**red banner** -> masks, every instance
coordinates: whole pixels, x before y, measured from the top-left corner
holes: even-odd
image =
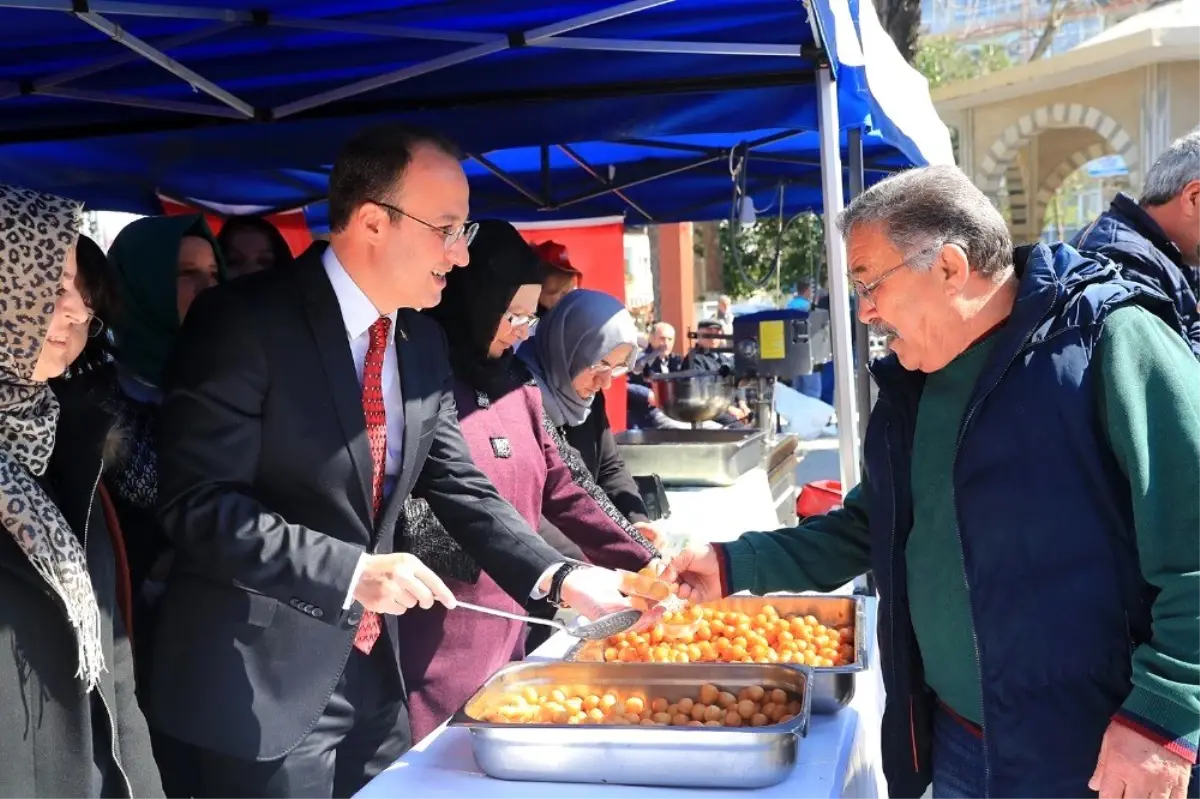
[[[589,289],[605,292],[625,302],[624,221],[621,216],[550,223],[515,223],[523,236],[533,245],[553,241],[565,247],[570,264],[582,273],[582,284]],[[620,378],[605,392],[606,404],[610,424],[615,433],[625,429],[627,416],[626,379]]]

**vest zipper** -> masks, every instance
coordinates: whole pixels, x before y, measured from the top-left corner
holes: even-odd
[[[894,591],[896,586],[895,571],[895,542],[897,533],[896,512],[896,488],[893,484],[891,494],[892,533],[889,543],[889,579]],[[909,711],[909,720],[910,744],[913,756],[914,774],[919,774],[920,766],[913,714],[913,701],[910,684]],[[890,645],[892,653],[897,652],[894,613],[894,601],[888,603]],[[892,458],[892,449],[890,445],[890,436],[891,428],[890,423],[884,433],[885,445],[890,465]],[[893,686],[898,683],[896,673],[895,657],[888,659]]]
[[[960,545],[959,550],[961,568],[968,599],[968,611],[972,624],[972,636],[977,674],[980,690],[980,722],[983,747],[984,777],[984,799],[990,797],[990,759],[988,755],[986,713],[983,691],[982,666],[976,624],[970,597],[971,590],[965,562],[965,554],[957,498],[957,486],[955,480],[958,456],[969,425],[980,405],[1002,381],[1018,358],[1023,348],[1023,344],[1012,356],[1005,366],[998,379],[993,382],[986,392],[977,398],[970,408],[960,428],[953,455],[951,475],[952,502],[954,507],[956,527]],[[1031,329],[1036,329],[1042,323],[1053,308],[1052,302]]]
[[[984,777],[984,799],[990,796],[990,762],[988,754],[987,739],[986,712],[984,708],[981,658],[974,614],[970,599],[971,590],[965,562],[965,555],[960,523],[957,519],[957,493],[954,485],[952,465],[951,485],[952,489],[952,500],[955,506],[956,526],[960,545],[959,550],[961,569],[968,600],[968,612],[972,625],[973,651],[978,683],[980,687],[980,721],[983,749]],[[956,464],[960,444],[962,439],[962,431],[953,456]],[[968,423],[974,409],[967,417]]]
[[[133,799],[134,795],[131,784],[121,762],[118,750],[118,736],[116,718],[104,694],[102,686],[97,686],[96,690],[104,708],[108,723],[110,734],[110,752],[117,770],[126,788],[126,796]],[[104,465],[102,461],[91,491],[83,534],[83,546],[86,559],[87,551],[88,536],[90,529],[90,521],[99,485],[103,475]]]

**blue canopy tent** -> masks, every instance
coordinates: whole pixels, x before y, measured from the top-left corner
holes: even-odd
[[[446,132],[472,154],[473,211],[519,219],[575,218],[624,211],[656,221],[724,217],[732,184],[727,161],[743,141],[751,146],[746,190],[760,207],[769,203],[783,181],[787,210],[840,210],[847,179],[840,162],[843,141],[857,164],[862,152],[882,169],[949,159],[949,141],[920,83],[883,34],[867,0],[723,0],[570,0],[459,0],[437,3],[403,0],[0,0],[0,180],[62,192],[104,209],[154,213],[156,192],[207,204],[307,205],[320,196],[325,168],[346,136],[370,121],[399,117]],[[850,377],[849,322],[844,250],[831,234],[829,256],[839,371],[839,416],[855,419]],[[842,451],[844,484],[857,481],[858,446],[844,437]]]
[[[472,216],[503,218],[520,222],[623,216],[635,224],[727,218],[731,205],[731,149],[744,141],[748,151],[746,189],[758,208],[778,207],[779,186],[783,185],[786,210],[822,208],[819,144],[815,133],[784,129],[748,132],[743,139],[729,134],[673,137],[625,142],[593,142],[513,149],[472,155],[463,163],[471,184]],[[310,230],[323,233],[329,227],[325,197],[329,166],[311,170],[191,174],[159,190],[173,199],[225,212],[233,207],[250,205],[256,212],[304,207]],[[874,133],[863,138],[868,184],[909,163]],[[851,134],[842,133],[843,148]]]

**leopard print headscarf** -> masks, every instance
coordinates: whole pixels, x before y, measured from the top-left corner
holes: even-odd
[[[0,184],[0,520],[39,574],[63,602],[78,645],[78,677],[89,691],[95,688],[105,667],[100,635],[100,616],[82,545],[53,501],[35,479],[45,473],[54,445],[59,406],[47,384],[31,379],[53,316],[67,255],[77,239],[81,208],[80,203],[26,189]]]

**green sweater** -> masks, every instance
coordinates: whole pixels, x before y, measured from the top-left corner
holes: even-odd
[[[926,684],[955,712],[976,724],[982,724],[982,698],[969,599],[951,482],[957,439],[974,387],[993,347],[995,336],[990,336],[971,347],[942,369],[928,375],[918,407],[911,473],[913,525],[906,547],[907,585],[911,618],[925,671]]]
[[[1113,453],[1129,480],[1141,569],[1146,580],[1161,589],[1153,608],[1153,637],[1133,653],[1133,689],[1121,708],[1134,720],[1143,719],[1175,736],[1164,744],[1194,760],[1200,729],[1200,570],[1198,478],[1200,474],[1200,366],[1180,337],[1150,313],[1136,306],[1115,310],[1107,319],[1091,368],[1097,369],[1097,401]],[[863,482],[848,493],[842,510],[805,520],[800,526],[769,532],[749,532],[722,547],[728,564],[729,589],[760,594],[775,591],[832,590],[870,569],[870,540],[867,509],[870,486]],[[973,648],[954,657],[954,662],[971,665],[966,675],[957,675],[953,694],[975,699],[951,699],[961,706],[979,702],[978,676]],[[929,611],[945,613],[945,620],[969,618],[964,589],[958,602],[943,602]],[[939,555],[954,560],[961,578],[961,555],[956,534],[953,550]],[[947,642],[928,641],[918,645],[965,648],[961,635]],[[920,575],[920,579],[947,579],[955,575]]]

